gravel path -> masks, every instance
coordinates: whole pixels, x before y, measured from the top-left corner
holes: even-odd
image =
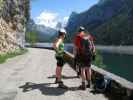
[[[12,59],[9,59],[5,64],[1,64],[0,67],[0,100],[69,100],[96,100],[108,100],[104,95],[100,94],[94,94],[90,92],[91,90],[92,89],[88,89],[85,91],[77,90],[76,87],[78,87],[80,84],[81,80],[77,78],[76,79],[76,74],[73,69],[70,68],[68,64],[65,65],[63,71],[63,80],[66,85],[72,88],[68,89],[70,90],[61,89],[57,88],[57,84],[54,84],[55,76],[56,61],[54,58],[54,52],[49,50],[41,49],[32,49],[30,48],[28,53],[27,53],[24,55],[18,56]]]

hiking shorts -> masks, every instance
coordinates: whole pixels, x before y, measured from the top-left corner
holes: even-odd
[[[87,67],[91,67],[91,62],[92,60],[90,56],[80,56],[78,59],[79,68],[80,67],[82,68]]]
[[[64,57],[56,57],[57,62],[57,66],[62,67],[63,67],[63,66],[65,63],[64,59],[62,58]]]

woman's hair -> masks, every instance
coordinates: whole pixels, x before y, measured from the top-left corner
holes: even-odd
[[[65,33],[59,32],[58,35],[58,37],[65,35]]]
[[[58,32],[58,37],[65,35],[66,35],[66,30],[64,29],[60,29]]]

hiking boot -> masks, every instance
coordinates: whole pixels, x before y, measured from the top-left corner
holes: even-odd
[[[92,86],[91,81],[88,81],[86,86],[87,88],[91,88],[91,84]]]
[[[89,84],[87,84],[86,87],[89,88],[92,86]]]
[[[58,79],[56,77],[55,82],[56,85],[58,83]]]
[[[69,88],[65,85],[64,85],[62,81],[61,81],[57,83],[59,84],[58,87],[58,88],[67,89]]]
[[[82,86],[81,84],[78,88],[81,90],[86,90],[86,87],[85,82],[82,82]]]
[[[77,78],[80,78],[80,74],[81,76],[80,72],[77,72]]]
[[[55,79],[55,84],[62,82],[63,81],[58,81],[58,78]]]

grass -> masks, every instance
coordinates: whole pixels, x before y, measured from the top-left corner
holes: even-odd
[[[15,56],[21,55],[27,52],[29,50],[25,49],[17,49],[13,52],[9,52],[5,54],[0,55],[0,64],[5,63],[3,62],[7,62],[5,61],[9,58],[17,57]]]
[[[95,61],[93,61],[93,63],[91,64],[93,64],[100,68],[105,68],[106,66],[103,62],[103,58],[100,52],[100,51],[97,50],[96,53]]]

